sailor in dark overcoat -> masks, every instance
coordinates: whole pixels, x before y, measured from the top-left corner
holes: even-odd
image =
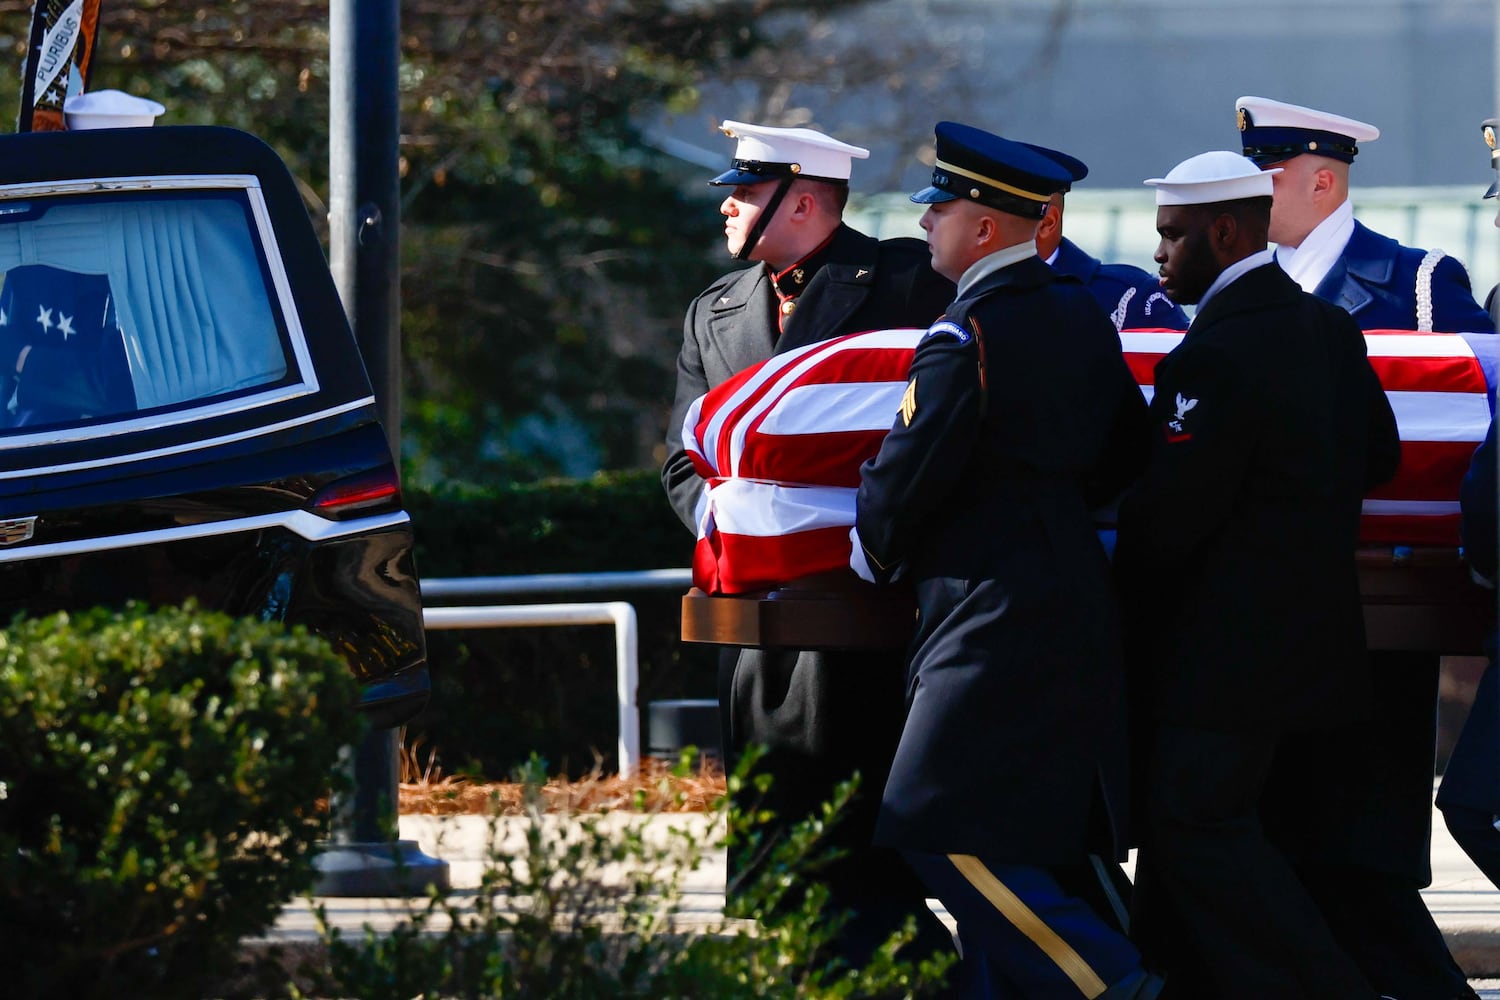
[[[1144,823],[1137,869],[1135,930],[1149,961],[1161,961],[1182,995],[1223,1000],[1373,1000],[1377,993],[1333,936],[1285,855],[1264,835],[1258,817],[1271,763],[1289,731],[1324,728],[1359,711],[1368,686],[1363,624],[1354,557],[1363,494],[1394,473],[1400,452],[1394,415],[1367,358],[1362,334],[1347,314],[1301,290],[1275,263],[1266,241],[1273,179],[1241,155],[1221,150],[1191,158],[1156,180],[1162,283],[1176,301],[1200,305],[1186,336],[1155,368],[1151,415],[1155,426],[1152,458],[1145,475],[1121,500],[1116,562],[1126,614],[1128,646],[1144,718]]]
[[[776,353],[857,331],[930,325],[953,296],[953,283],[933,272],[925,244],[910,237],[877,241],[840,222],[852,160],[868,152],[807,129],[786,129],[726,122],[723,129],[737,140],[732,167],[709,182],[729,191],[722,205],[730,252],[753,265],[723,275],[693,300],[686,314],[661,482],[676,513],[694,531],[703,484],[682,446],[682,424],[689,405],[707,390]],[[736,804],[748,814],[764,817],[753,825],[756,842],[736,844],[729,854],[727,892],[732,898],[766,869],[763,859],[794,825],[820,812],[839,784],[859,774],[861,790],[821,846],[846,852],[815,875],[830,892],[830,907],[851,917],[835,938],[836,951],[853,963],[864,963],[873,949],[912,916],[919,922],[918,952],[952,952],[951,937],[925,904],[925,889],[896,853],[870,844],[879,797],[902,725],[904,660],[900,651],[810,651],[727,649],[720,656],[719,695],[724,744],[731,766],[749,745],[764,748],[755,773],[771,776],[770,788],[762,797],[751,784]]]
[[[1124,801],[1125,723],[1117,610],[1090,510],[1122,488],[1138,470],[1148,444],[1144,402],[1123,360],[1116,331],[1081,283],[1056,275],[1037,255],[1034,234],[1049,197],[1067,180],[1056,164],[1022,145],[967,125],[938,123],[933,185],[911,197],[929,206],[922,219],[937,271],[959,280],[957,298],[916,347],[902,409],[877,456],[864,466],[857,498],[856,567],[876,581],[901,573],[917,590],[919,618],[907,675],[907,720],[881,805],[876,842],[901,849],[958,922],[964,985],[977,997],[1154,997],[1160,987],[1123,934],[1080,899],[1074,877],[1092,853],[1112,858]]]
[[[1431,882],[1430,849],[1440,650],[1375,650],[1370,655],[1376,705],[1370,718],[1336,733],[1290,742],[1278,763],[1266,809],[1268,827],[1291,853],[1332,926],[1378,988],[1404,1000],[1449,1000],[1474,996],[1419,892]],[[1242,149],[1255,163],[1282,169],[1276,179],[1270,238],[1277,243],[1276,259],[1302,288],[1348,311],[1361,328],[1491,333],[1492,319],[1474,300],[1467,272],[1459,261],[1442,253],[1403,246],[1355,221],[1349,197],[1349,177],[1362,144],[1377,140],[1380,130],[1368,123],[1316,109],[1250,96],[1235,102]]]

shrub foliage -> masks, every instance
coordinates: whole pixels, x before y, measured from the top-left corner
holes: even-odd
[[[200,611],[192,605],[152,612],[140,606],[16,621],[0,635],[0,939],[4,952],[25,958],[5,986],[8,997],[194,997],[235,963],[240,939],[270,927],[283,903],[313,883],[312,848],[326,828],[320,801],[328,792],[339,750],[359,737],[356,691],[350,672],[325,641],[300,630]]]

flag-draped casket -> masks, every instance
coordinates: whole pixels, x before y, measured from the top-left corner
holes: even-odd
[[[924,331],[900,329],[853,334],[776,356],[710,391],[688,410],[682,438],[706,484],[699,506],[693,582],[704,594],[758,594],[800,578],[847,572],[860,463],[873,456],[897,414],[912,353]],[[1398,475],[1366,498],[1360,538],[1370,549],[1365,563],[1409,559],[1409,551],[1426,552],[1446,570],[1458,568],[1458,489],[1469,459],[1492,419],[1489,387],[1496,384],[1500,337],[1489,334],[1444,334],[1380,330],[1365,332],[1368,353],[1396,414],[1404,451]],[[1120,334],[1125,357],[1149,400],[1155,363],[1182,340],[1183,331],[1127,329]],[[1004,375],[991,370],[990,391],[1003,391]]]

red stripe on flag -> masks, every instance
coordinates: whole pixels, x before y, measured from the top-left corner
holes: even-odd
[[[1483,394],[1487,390],[1481,365],[1474,357],[1412,357],[1370,356],[1369,361],[1386,391],[1459,392]]]
[[[787,581],[809,575],[849,569],[850,548],[849,527],[816,529],[776,536],[748,536],[716,531],[709,537],[699,539],[694,554],[694,585],[705,592],[730,594],[769,589]]]
[[[1403,441],[1401,463],[1394,478],[1368,494],[1369,498],[1433,501],[1452,501],[1457,499],[1460,486],[1478,442],[1449,442]]]

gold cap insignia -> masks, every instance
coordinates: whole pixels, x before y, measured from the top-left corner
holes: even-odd
[[[916,412],[916,378],[911,378],[901,400],[900,411],[905,426],[909,426]]]
[[[1493,126],[1485,126],[1483,130],[1484,139],[1487,147],[1493,150],[1497,147],[1496,131]]]
[[[1245,108],[1238,108],[1236,113],[1237,125],[1238,130],[1243,131],[1251,124],[1250,116]]]

